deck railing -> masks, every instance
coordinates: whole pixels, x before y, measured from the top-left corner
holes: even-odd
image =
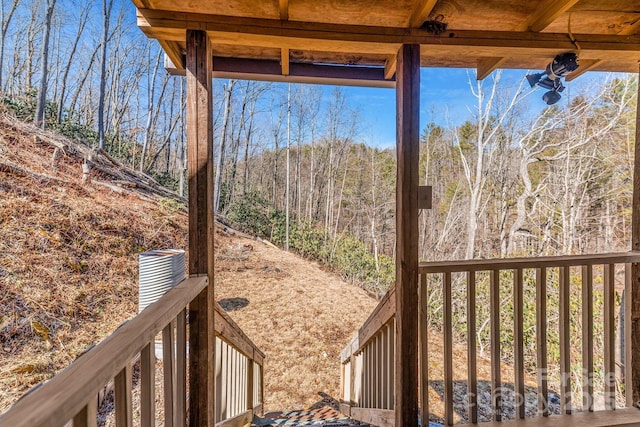
[[[342,372],[341,379],[341,408],[342,412],[355,419],[381,427],[392,424],[394,417],[394,371],[395,331],[395,293],[393,288],[381,301],[374,311],[341,353]]]
[[[208,284],[207,277],[197,277],[184,280],[168,292],[157,302],[123,325],[103,341],[81,356],[62,372],[24,396],[8,411],[0,417],[0,426],[63,426],[70,422],[75,427],[97,425],[99,395],[109,383],[113,385],[116,426],[130,427],[133,423],[132,394],[132,361],[139,360],[140,408],[138,424],[144,427],[154,426],[156,422],[156,376],[155,337],[162,333],[164,416],[164,426],[185,426],[188,414],[187,381],[188,340],[187,307]],[[218,425],[237,425],[235,421],[250,418],[253,413],[262,411],[262,368],[264,356],[218,305],[215,312],[215,324],[217,349],[216,378],[217,394],[227,405],[218,412],[216,421],[224,421]],[[226,353],[227,359],[220,358]]]
[[[580,411],[614,410],[617,406],[632,406],[630,393],[623,399],[624,352],[616,358],[616,334],[624,330],[623,342],[627,341],[625,352],[630,352],[630,316],[631,302],[628,297],[620,311],[621,290],[631,287],[631,263],[640,263],[640,252],[606,254],[421,263],[419,269],[419,391],[421,420],[429,420],[431,386],[438,395],[439,404],[430,406],[447,425],[453,425],[455,412],[468,422],[502,421],[504,409],[509,404],[516,419],[536,415],[546,416],[552,413],[570,414]],[[393,363],[387,364],[394,351],[385,347],[384,335],[393,324],[395,306],[392,289],[341,354],[343,370],[342,393],[343,410],[364,421],[370,421],[374,411],[364,411],[358,408],[392,409],[380,395],[393,396]],[[442,331],[442,351],[429,351],[428,328]],[[478,369],[480,358],[488,359],[490,374],[480,394]],[[490,413],[479,414],[479,398],[490,389]],[[464,405],[454,401],[454,394],[465,391],[468,397]],[[393,425],[394,419],[385,415],[385,422],[377,425]],[[431,372],[429,360],[442,369]],[[537,409],[525,404],[537,399]],[[616,324],[621,316],[624,320],[616,333]],[[506,366],[509,377],[504,376]]]

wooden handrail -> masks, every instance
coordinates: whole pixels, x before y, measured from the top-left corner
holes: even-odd
[[[172,289],[156,303],[148,307],[137,316],[121,325],[115,332],[79,358],[59,374],[19,400],[11,409],[0,417],[0,426],[59,426],[64,424],[82,410],[90,398],[94,396],[148,344],[169,323],[208,285],[207,277],[187,278]]]
[[[524,258],[424,262],[419,264],[420,284],[419,352],[421,411],[423,419],[428,419],[428,389],[429,385],[427,335],[427,286],[442,286],[444,352],[443,357],[445,424],[450,425],[454,422],[452,358],[453,347],[452,300],[452,273],[466,273],[467,307],[467,325],[474,330],[477,328],[476,315],[477,272],[489,272],[489,288],[482,292],[489,292],[492,408],[493,420],[500,422],[503,403],[501,397],[501,344],[500,287],[507,276],[501,278],[500,271],[512,271],[514,322],[514,385],[517,394],[525,395],[524,365],[524,327],[523,320],[525,305],[523,290],[525,271],[535,269],[537,363],[541,373],[538,379],[538,395],[541,402],[540,415],[549,415],[547,377],[547,330],[546,303],[547,275],[551,269],[558,268],[560,338],[559,359],[562,382],[560,393],[561,413],[570,414],[580,405],[584,411],[593,411],[593,386],[588,380],[593,374],[593,309],[594,266],[603,265],[605,338],[604,359],[608,379],[604,384],[606,409],[615,409],[615,381],[611,379],[615,370],[614,350],[615,266],[626,265],[625,287],[629,288],[631,263],[640,263],[640,251],[616,253]],[[379,425],[392,426],[389,407],[379,393],[386,391],[383,382],[388,375],[393,375],[393,365],[387,365],[384,357],[386,345],[385,340],[396,310],[393,287],[381,301],[341,353],[342,375],[342,410],[358,420],[366,421],[376,414]],[[582,332],[583,340],[584,400],[581,404],[571,401],[570,358],[570,276],[576,272],[571,267],[579,267],[584,306],[582,316],[585,327]],[[469,418],[473,424],[478,422],[477,394],[476,333],[468,333],[468,350],[469,386],[473,391],[469,393]],[[516,418],[525,418],[525,408],[524,399],[515,406]],[[427,276],[440,276],[439,282],[427,282]],[[625,316],[626,329],[630,318],[628,312]]]
[[[149,402],[142,402],[141,409],[143,424],[154,416],[154,343],[156,335],[162,331],[165,372],[165,382],[174,380],[170,370],[176,368],[175,385],[165,386],[165,399],[171,402],[165,411],[165,423],[180,425],[184,422],[186,389],[185,381],[186,333],[186,307],[206,288],[209,280],[205,277],[193,277],[183,281],[169,291],[158,301],[147,308],[134,318],[124,323],[111,335],[80,357],[59,374],[26,394],[8,411],[0,417],[0,426],[63,426],[71,419],[83,426],[92,417],[95,421],[97,394],[115,377],[116,418],[128,425],[131,420],[131,361],[140,354],[142,363],[141,393]],[[262,405],[262,367],[265,356],[216,302],[215,311],[215,332],[219,338],[248,360],[247,364],[256,362],[256,377],[243,379],[251,385],[251,397],[247,391],[244,396],[236,398],[239,410],[252,410]],[[240,408],[241,397],[246,397],[251,408]],[[253,393],[253,383],[259,388]],[[172,392],[178,392],[181,396],[173,396]],[[258,403],[253,395],[260,396]]]
[[[640,262],[640,250],[630,252],[546,257],[451,261],[423,263],[419,264],[421,305],[419,322],[426,325],[427,308],[425,295],[428,287],[440,287],[442,294],[442,325],[445,345],[443,355],[429,355],[442,358],[444,369],[444,425],[452,425],[454,420],[452,367],[451,363],[453,330],[452,319],[452,273],[466,273],[467,307],[468,384],[469,389],[468,416],[472,423],[478,421],[476,355],[476,272],[489,272],[488,281],[490,287],[482,292],[488,292],[489,312],[491,375],[491,402],[493,421],[502,421],[502,381],[501,376],[502,352],[501,331],[504,327],[500,313],[503,304],[500,293],[501,286],[510,276],[501,274],[502,270],[512,272],[509,284],[513,307],[513,343],[514,391],[519,396],[514,407],[516,418],[525,418],[524,317],[525,303],[523,291],[525,270],[535,270],[536,356],[538,375],[538,395],[540,415],[549,416],[547,373],[548,366],[547,355],[547,277],[551,269],[557,268],[558,310],[559,405],[561,414],[571,415],[579,406],[585,411],[593,411],[593,315],[594,266],[603,266],[602,273],[604,293],[603,309],[604,325],[604,384],[605,410],[615,410],[615,317],[616,301],[615,294],[616,266],[625,265],[625,286],[628,292],[630,280],[630,264]],[[571,304],[572,277],[580,277],[582,300],[582,341],[581,350],[583,357],[583,402],[572,401],[571,351]],[[428,390],[428,350],[420,345],[421,390]],[[422,394],[422,408],[428,407],[428,394]],[[625,329],[630,327],[630,313],[625,313]],[[427,276],[438,276],[437,281],[427,282]],[[421,344],[426,344],[426,333],[420,335]],[[427,416],[427,411],[423,409],[423,418]],[[572,267],[581,268],[577,273]]]
[[[426,274],[452,272],[485,271],[494,270],[503,270],[537,268],[543,267],[550,268],[568,266],[576,266],[604,264],[619,264],[640,262],[640,251],[625,252],[602,254],[595,254],[560,256],[531,257],[491,259],[450,261],[428,262],[423,262],[419,264],[419,274]]]
[[[344,363],[353,354],[361,350],[368,342],[395,314],[396,309],[395,294],[395,285],[384,296],[359,330],[354,335],[347,346],[341,351],[341,362]]]
[[[393,407],[395,403],[394,391],[395,315],[396,311],[395,296],[395,286],[385,295],[362,326],[356,333],[341,353],[342,374],[341,379],[341,411],[362,422],[377,425],[383,427],[389,427],[393,425],[395,418]]]
[[[216,335],[220,337],[247,357],[254,360],[262,366],[265,355],[247,336],[242,330],[224,310],[216,301],[215,310],[215,327]]]

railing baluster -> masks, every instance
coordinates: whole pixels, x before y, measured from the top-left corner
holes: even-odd
[[[163,366],[164,388],[164,405],[165,427],[173,426],[174,404],[174,353],[175,355],[174,347],[173,330],[175,321],[172,321],[164,328],[162,333],[163,353]]]
[[[594,367],[593,358],[593,273],[592,266],[588,265],[582,267],[582,346],[583,374],[582,378],[583,384],[582,388],[583,398],[583,411],[592,412],[594,408],[593,389],[593,371]]]
[[[376,403],[376,408],[382,408],[383,393],[382,370],[382,335],[381,333],[377,335],[376,342]]]
[[[373,385],[374,391],[374,400],[373,404],[375,408],[380,408],[380,390],[381,386],[380,379],[380,348],[381,336],[379,333],[374,339],[374,365],[373,367],[375,380]]]
[[[176,375],[175,418],[175,426],[182,427],[186,425],[186,311],[184,310],[177,316],[176,323]]]
[[[72,423],[73,427],[97,427],[97,397],[93,396],[89,401],[82,409],[79,413],[74,416]]]
[[[476,344],[476,278],[475,271],[469,271],[467,274],[467,341],[468,375],[468,411],[470,423],[477,423],[477,389]]]
[[[562,414],[572,414],[571,397],[571,381],[570,348],[571,344],[570,337],[570,319],[569,315],[570,305],[570,266],[564,266],[559,268],[559,335],[560,357],[560,385],[561,389],[560,410]]]
[[[523,269],[516,269],[513,271],[514,277],[514,288],[513,292],[514,304],[514,377],[515,404],[516,418],[525,419],[525,392],[524,369],[524,334],[523,287]]]
[[[395,372],[396,344],[396,319],[392,318],[389,324],[389,359],[387,363],[387,373],[389,376],[389,408],[394,409],[396,405],[395,402],[396,397],[395,380]]]
[[[221,421],[222,417],[222,397],[223,379],[224,371],[222,353],[223,342],[219,337],[215,337],[215,379],[214,383],[215,389],[215,422]]]
[[[636,405],[633,395],[633,377],[632,373],[633,365],[633,361],[639,356],[633,354],[638,351],[637,346],[633,344],[633,335],[632,322],[634,306],[633,287],[634,287],[633,266],[631,263],[625,263],[625,280],[624,317],[624,336],[620,338],[624,339],[624,365],[625,389],[626,407],[632,407]]]
[[[428,334],[426,313],[427,293],[427,274],[421,274],[419,284],[419,320],[418,324],[419,330],[419,361],[420,383],[420,415],[423,425],[428,421],[429,408],[428,395]]]
[[[155,427],[155,341],[152,341],[145,346],[141,352],[141,363],[140,368],[141,372],[140,387],[141,425],[141,427]]]
[[[536,332],[537,354],[537,365],[538,411],[545,417],[549,415],[548,394],[547,369],[547,315],[546,311],[547,301],[547,271],[545,267],[536,269]]]
[[[445,425],[453,425],[453,362],[452,358],[453,354],[452,308],[452,281],[450,272],[445,272],[443,279],[443,302],[444,320],[443,324],[444,332],[444,391],[445,417]]]
[[[248,360],[247,369],[248,369],[247,376],[247,409],[252,410],[255,405],[254,396],[254,379],[255,375],[254,370],[254,366],[253,355],[252,359]],[[342,398],[344,401],[344,390],[342,386],[341,389]],[[344,378],[344,365],[342,365],[343,373],[342,378]]]
[[[131,398],[132,382],[132,373],[131,364],[130,362],[114,377],[114,389],[115,411],[115,421],[116,427],[132,427],[132,402]]]
[[[604,267],[604,366],[605,380],[604,378],[605,408],[609,410],[615,409],[615,264],[606,264]]]
[[[491,337],[491,355],[492,409],[494,421],[502,421],[501,377],[500,342],[500,270],[490,270],[490,319],[491,329],[490,333]]]

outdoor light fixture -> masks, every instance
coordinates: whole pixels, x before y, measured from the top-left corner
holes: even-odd
[[[570,52],[561,54],[556,55],[552,62],[548,64],[545,71],[541,73],[530,74],[526,76],[529,83],[532,88],[536,85],[549,90],[541,97],[548,105],[552,105],[559,101],[561,97],[560,93],[566,88],[562,83],[561,78],[574,71],[579,67],[579,60],[577,54]]]

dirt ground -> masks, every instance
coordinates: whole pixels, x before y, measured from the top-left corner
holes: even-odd
[[[361,289],[347,284],[336,275],[326,271],[318,264],[258,241],[232,237],[219,246],[216,261],[216,297],[245,332],[266,353],[265,370],[265,410],[301,409],[308,407],[321,399],[319,391],[338,399],[340,376],[339,355],[351,336],[362,324],[378,302]]]

